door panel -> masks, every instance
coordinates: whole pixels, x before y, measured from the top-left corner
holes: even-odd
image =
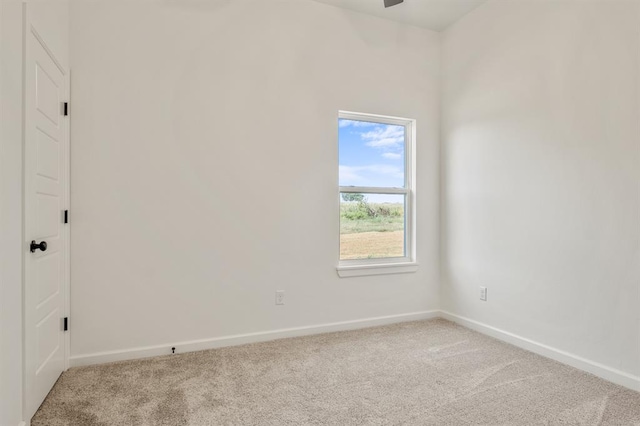
[[[37,233],[37,237],[41,239],[46,238],[49,245],[55,243],[51,240],[59,238],[60,201],[58,196],[49,194],[37,193],[37,214],[38,220]],[[48,252],[52,253],[50,245]]]
[[[57,127],[59,123],[59,119],[58,115],[60,110],[61,94],[59,85],[56,81],[58,76],[54,75],[52,78],[46,70],[38,63],[35,63],[35,76],[37,88],[36,109],[50,120],[53,125]]]
[[[60,321],[59,317],[60,313],[59,309],[54,308],[45,318],[38,323],[37,328],[38,337],[37,340],[37,364],[36,375],[40,377],[43,373],[52,376],[44,378],[54,382],[62,371],[61,369],[59,374],[57,370],[52,364],[56,356],[61,350],[61,343],[57,336],[60,326]]]
[[[56,278],[60,276],[60,257],[58,253],[53,253],[55,254],[36,260],[36,282],[38,282],[37,291],[37,303],[36,310],[41,311],[42,305],[54,297],[58,295],[61,289],[61,284],[59,279]]]
[[[60,154],[59,142],[54,139],[40,129],[37,129],[36,137],[37,139],[37,172],[39,176],[51,179],[52,181],[57,183],[59,181],[60,173],[59,168],[60,164],[58,159]]]
[[[66,278],[67,233],[63,229],[63,211],[67,203],[67,176],[65,172],[68,149],[68,127],[63,112],[62,103],[66,96],[67,73],[60,66],[33,26],[26,34],[25,47],[25,277],[25,401],[28,418],[34,414],[65,368],[66,360],[66,349],[63,324],[66,308],[65,282]],[[29,250],[32,239],[35,243],[46,242],[46,250]]]

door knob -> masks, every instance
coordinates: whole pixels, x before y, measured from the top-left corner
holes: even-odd
[[[47,250],[47,243],[44,241],[43,241],[38,244],[33,240],[30,245],[30,251],[33,253],[38,249],[44,252],[45,251]]]

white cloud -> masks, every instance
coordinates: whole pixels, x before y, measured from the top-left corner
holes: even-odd
[[[339,120],[339,127],[342,128],[350,126],[357,127],[374,127],[378,125],[377,123],[361,121],[357,121],[344,119]]]
[[[339,174],[341,182],[347,182],[348,185],[369,181],[372,178],[365,178],[364,174],[371,173],[375,175],[384,175],[402,179],[404,176],[404,171],[398,167],[384,164],[371,164],[373,165],[357,166],[351,166],[339,165]]]
[[[350,166],[339,165],[339,176],[341,182],[358,183],[363,181],[365,178],[358,173],[361,169],[360,167],[356,167]]]
[[[402,126],[388,125],[384,127],[379,127],[371,131],[362,134],[361,136],[363,140],[367,141],[365,145],[372,147],[389,149],[400,148],[404,145],[404,127]]]
[[[382,154],[382,157],[393,160],[397,160],[402,158],[402,154],[398,153],[386,152]]]
[[[399,178],[402,178],[404,175],[404,171],[399,168],[399,167],[387,165],[368,165],[370,166],[365,166],[367,171],[379,174],[387,175]]]
[[[370,130],[351,132],[359,135],[362,141],[364,141],[366,146],[376,149],[382,152],[381,156],[388,160],[398,160],[403,158],[404,142],[405,144],[404,126],[391,125],[379,123],[352,120],[340,119],[339,124],[341,128],[351,127],[364,128],[374,128]]]

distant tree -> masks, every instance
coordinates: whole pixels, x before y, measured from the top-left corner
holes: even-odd
[[[343,193],[342,196],[343,201],[348,202],[364,202],[365,198],[364,194],[358,193]]]

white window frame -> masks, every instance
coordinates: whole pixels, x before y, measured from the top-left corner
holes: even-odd
[[[394,187],[372,187],[350,186],[339,186],[339,196],[343,193],[378,194],[405,195],[405,256],[397,257],[370,259],[359,259],[341,260],[338,252],[338,262],[337,271],[340,277],[402,273],[408,273],[417,271],[415,235],[416,224],[415,199],[415,175],[416,121],[412,119],[346,111],[339,111],[339,119],[343,119],[401,126],[405,127],[405,142],[404,146],[405,166],[404,174],[405,178],[404,187],[400,188]]]

